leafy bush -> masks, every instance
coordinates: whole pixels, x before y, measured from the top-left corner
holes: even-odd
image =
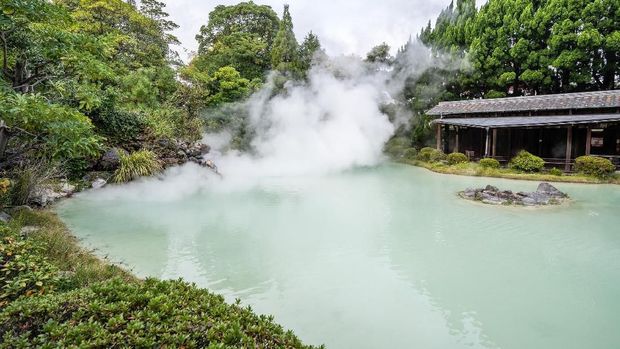
[[[384,147],[384,152],[394,158],[399,158],[403,157],[405,152],[410,146],[410,142],[408,138],[404,137],[394,137],[387,142]]]
[[[491,168],[496,169],[500,167],[500,165],[499,161],[493,158],[484,158],[479,161],[479,165],[484,168]]]
[[[306,348],[292,332],[286,331],[269,316],[254,314],[249,307],[243,308],[237,304],[232,305],[226,304],[223,297],[181,281],[161,281],[149,279],[139,283],[128,283],[120,279],[114,279],[106,282],[95,284],[83,289],[60,294],[23,299],[13,302],[0,313],[0,333],[4,333],[4,345],[8,347],[110,347],[231,348]]]
[[[54,288],[59,280],[57,276],[57,269],[48,262],[45,258],[40,255],[43,246],[30,239],[25,238],[14,232],[5,226],[0,226],[0,309],[21,296],[27,296],[40,295],[48,292]]]
[[[38,95],[5,94],[0,96],[0,113],[9,126],[19,128],[29,133],[20,132],[19,136],[23,138],[23,142],[41,145],[44,152],[43,156],[55,160],[76,162],[80,160],[95,159],[100,153],[103,139],[94,133],[94,128],[89,118],[77,111],[66,106],[48,103],[42,96]]]
[[[418,160],[428,162],[437,162],[446,159],[446,155],[441,151],[434,148],[428,147],[423,147],[419,152],[417,158]]]
[[[99,131],[115,143],[120,143],[134,140],[147,129],[147,123],[143,115],[137,112],[121,110],[111,107],[100,109],[92,118]]]
[[[137,151],[130,154],[120,154],[120,166],[115,172],[113,178],[114,182],[125,182],[144,176],[150,176],[162,170],[162,167],[157,158],[156,154],[148,150],[140,150],[142,151]]]
[[[543,169],[544,165],[544,161],[543,159],[528,152],[522,149],[510,162],[510,167],[514,169],[526,172],[538,172]]]
[[[417,158],[418,153],[417,149],[413,148],[408,148],[404,150],[403,155],[404,158],[409,160],[413,160]]]
[[[615,167],[611,161],[605,158],[594,156],[580,156],[575,161],[575,169],[577,172],[592,176],[603,178],[608,176],[614,173]]]
[[[563,175],[563,171],[559,169],[554,167],[555,168],[553,168],[549,170],[549,174],[556,176],[561,176]]]
[[[447,157],[448,164],[452,165],[461,163],[465,163],[469,162],[469,161],[468,157],[464,154],[459,152],[450,153]]]

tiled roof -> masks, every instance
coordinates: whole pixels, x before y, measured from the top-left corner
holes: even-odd
[[[620,122],[620,113],[614,114],[571,115],[551,116],[518,116],[496,117],[457,118],[446,118],[433,120],[432,123],[437,124],[451,125],[464,127],[487,128],[531,127],[536,126],[570,125],[612,122]]]
[[[616,108],[620,107],[620,90],[587,92],[517,97],[490,99],[484,99],[442,102],[427,112],[428,115],[438,116],[458,114],[493,113],[498,112],[517,112],[522,111],[584,109],[609,108]]]

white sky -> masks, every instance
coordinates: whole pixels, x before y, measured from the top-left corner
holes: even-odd
[[[311,31],[318,35],[322,45],[330,55],[347,54],[365,55],[372,47],[385,41],[392,47],[393,52],[407,41],[410,35],[415,36],[430,19],[433,23],[439,12],[449,4],[450,0],[270,0],[255,0],[254,3],[270,5],[281,18],[284,3],[289,3],[297,39],[301,42],[307,33]],[[183,49],[178,50],[182,59],[187,59],[188,53],[197,49],[195,38],[200,26],[207,23],[209,14],[215,6],[220,4],[229,5],[238,3],[243,0],[163,0],[167,5],[166,9],[173,21],[181,26],[174,33],[182,43]],[[478,5],[485,0],[477,0]]]

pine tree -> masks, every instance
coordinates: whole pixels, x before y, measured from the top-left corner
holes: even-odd
[[[276,36],[271,54],[272,62],[272,68],[282,71],[292,71],[296,70],[299,64],[298,44],[293,31],[293,25],[288,5],[284,5],[284,11],[282,20],[280,21],[279,30]]]

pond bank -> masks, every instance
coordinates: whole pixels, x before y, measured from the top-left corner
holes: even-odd
[[[577,174],[566,174],[559,176],[546,173],[522,173],[516,172],[510,169],[502,168],[498,169],[484,168],[473,162],[451,165],[440,163],[431,163],[417,160],[399,159],[395,162],[424,168],[433,172],[445,174],[479,177],[499,178],[508,179],[547,182],[569,183],[590,184],[620,184],[620,175],[616,174],[610,178],[604,179]]]
[[[5,274],[0,287],[0,329],[5,345],[26,347],[53,346],[94,346],[107,347],[123,345],[138,346],[205,347],[212,345],[245,346],[250,344],[262,347],[307,348],[291,331],[286,331],[269,316],[255,314],[249,307],[225,303],[223,297],[184,281],[164,281],[152,278],[140,279],[127,270],[95,255],[80,245],[78,240],[56,214],[47,210],[33,210],[24,208],[11,212],[12,218],[5,223],[0,223],[0,260]]]

